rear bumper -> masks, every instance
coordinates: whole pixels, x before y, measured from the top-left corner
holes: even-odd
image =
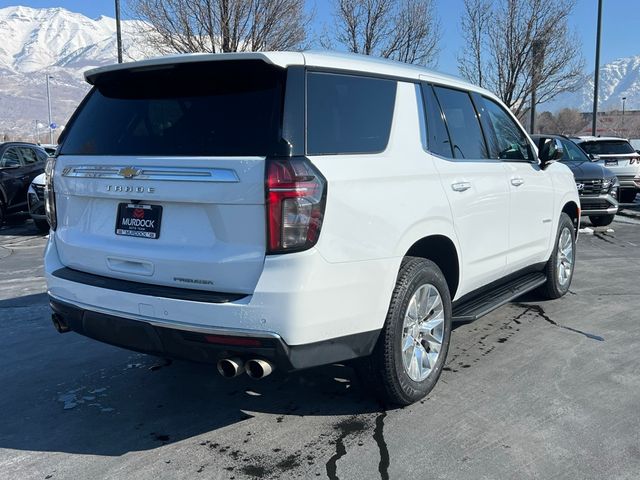
[[[50,296],[50,305],[59,322],[74,332],[108,344],[147,354],[202,363],[213,364],[224,358],[239,357],[245,359],[260,358],[269,360],[280,369],[288,371],[301,369],[348,360],[370,354],[378,338],[379,331],[366,332],[304,345],[288,346],[279,335],[273,333],[198,327],[182,324],[179,329],[173,324],[165,324],[156,320],[127,318],[104,312],[99,312],[65,302]]]
[[[640,177],[628,176],[618,176],[619,186],[620,189],[640,189]]]
[[[106,342],[145,352],[201,361],[212,361],[229,351],[214,345],[186,344],[198,352],[186,354],[187,347],[178,349],[164,344],[160,352],[156,342],[144,341],[145,347],[132,345],[125,339],[114,339],[105,334],[93,335],[87,326],[105,317],[126,320],[121,323],[135,326],[130,321],[146,324],[143,330],[167,329],[172,331],[265,338],[274,340],[274,358],[265,357],[280,363],[285,359],[283,368],[303,368],[342,361],[369,354],[384,323],[400,260],[393,258],[362,262],[329,263],[314,249],[293,254],[267,257],[254,294],[219,300],[182,295],[174,290],[169,292],[150,284],[116,280],[84,272],[80,275],[63,275],[66,269],[57,254],[56,237],[54,233],[49,239],[45,252],[45,273],[49,295],[53,301],[84,313],[73,313],[74,317],[83,319],[70,322],[73,330]],[[184,340],[176,333],[171,339]],[[129,283],[136,283],[141,288],[133,288]]]

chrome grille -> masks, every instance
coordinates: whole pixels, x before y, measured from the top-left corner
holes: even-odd
[[[603,180],[598,179],[594,180],[581,180],[576,182],[577,187],[579,195],[600,195],[602,191]]]

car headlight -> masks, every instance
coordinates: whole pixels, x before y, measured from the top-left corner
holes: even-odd
[[[45,167],[45,186],[44,190],[45,204],[45,211],[48,222],[52,230],[56,231],[57,225],[55,195],[53,179],[56,157],[49,157]]]
[[[619,182],[617,178],[618,177],[615,177],[604,181],[603,186],[603,191],[607,192],[610,195],[615,198],[617,198],[618,192]]]

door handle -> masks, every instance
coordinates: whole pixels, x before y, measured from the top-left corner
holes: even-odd
[[[465,191],[471,188],[471,184],[472,183],[464,181],[466,182],[457,182],[452,184],[451,186],[454,191],[461,192]]]
[[[523,179],[519,177],[516,177],[511,179],[511,183],[512,185],[517,187],[522,185],[523,183],[524,185],[524,179]]]

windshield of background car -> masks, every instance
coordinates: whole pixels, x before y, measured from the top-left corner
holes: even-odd
[[[620,140],[603,140],[601,141],[589,141],[580,143],[580,147],[585,151],[590,154],[598,155],[603,154],[624,154],[635,153],[635,151],[628,141]]]
[[[589,157],[585,154],[583,150],[572,142],[567,140],[561,140],[564,150],[563,156],[561,160],[564,162],[588,162],[590,161]]]
[[[60,150],[60,155],[153,155],[176,156],[264,156],[278,153],[281,149],[281,131],[284,89],[286,70],[272,66],[258,60],[222,61],[169,65],[147,70],[128,70],[104,73],[96,79],[96,85],[73,119]]]

